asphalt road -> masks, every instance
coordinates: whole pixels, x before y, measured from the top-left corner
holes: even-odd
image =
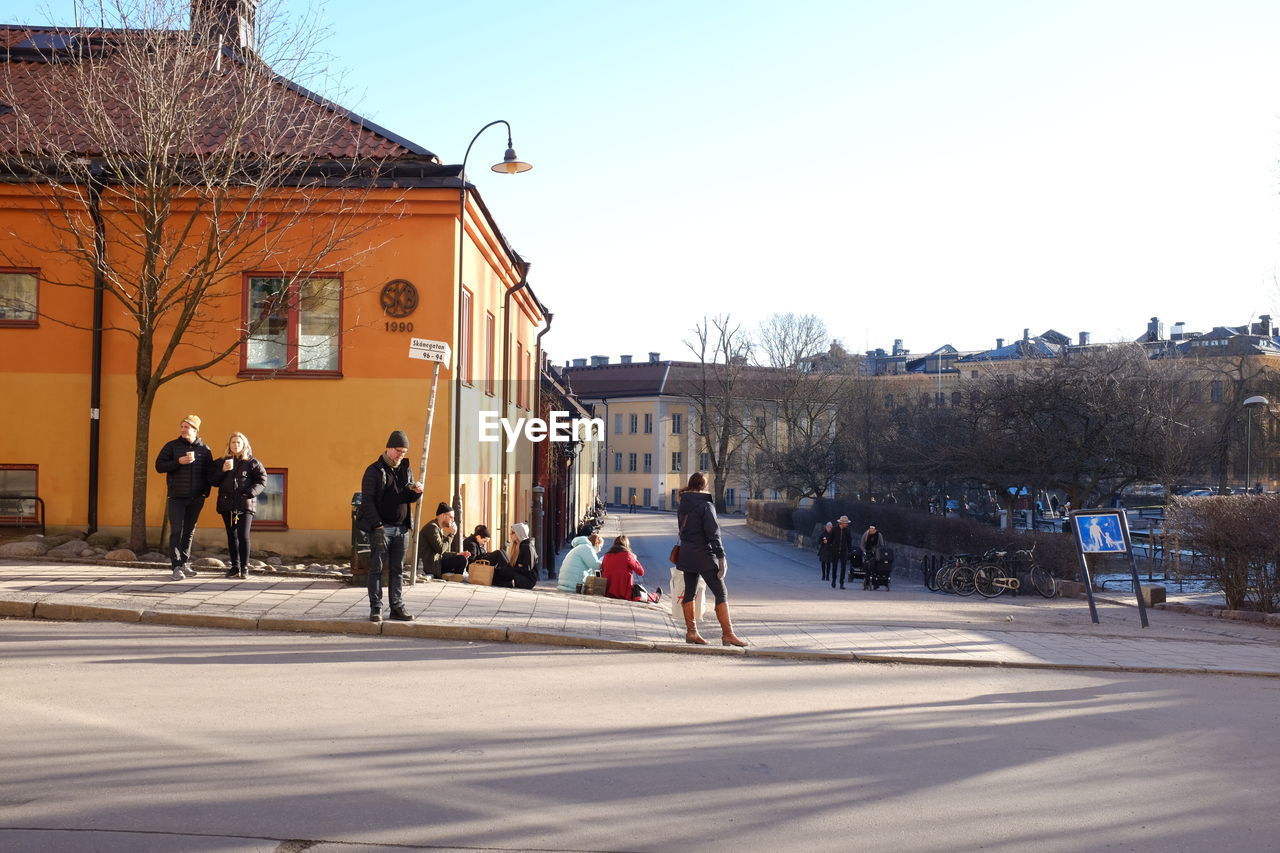
[[[9,851],[322,851],[416,849],[627,851],[673,850],[1064,851],[1272,850],[1277,846],[1274,720],[1280,685],[1269,679],[807,663],[350,636],[241,633],[136,625],[0,621],[0,848]]]

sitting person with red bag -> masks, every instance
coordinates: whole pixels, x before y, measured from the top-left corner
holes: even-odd
[[[602,559],[601,573],[606,582],[606,596],[629,601],[655,602],[659,600],[661,593],[660,587],[656,593],[649,593],[635,578],[644,576],[645,570],[629,546],[629,538],[625,535],[619,535],[615,540],[612,546]]]

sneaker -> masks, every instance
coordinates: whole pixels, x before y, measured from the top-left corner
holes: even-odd
[[[239,569],[238,574],[239,579],[247,579],[247,569],[243,567]]]
[[[402,607],[392,607],[390,613],[390,618],[396,621],[409,622],[414,621],[414,616],[410,614]]]
[[[188,565],[181,566],[181,571],[189,577],[196,577],[198,573],[197,573],[196,569]]]
[[[227,578],[234,578],[240,575],[240,571],[235,567],[231,567],[225,572],[224,577]]]
[[[375,623],[380,623],[383,621],[382,616],[380,610],[371,610],[369,621]]]
[[[181,580],[185,579],[185,576],[179,567],[172,570],[171,580]]]

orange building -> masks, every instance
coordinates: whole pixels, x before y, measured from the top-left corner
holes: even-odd
[[[135,478],[145,475],[147,539],[156,544],[164,513],[165,479],[151,468],[156,454],[189,412],[203,418],[202,436],[217,455],[233,430],[246,434],[271,477],[254,526],[254,546],[284,553],[337,553],[349,548],[350,503],[365,467],[379,455],[391,430],[404,429],[413,443],[409,457],[417,471],[425,431],[433,363],[408,357],[412,338],[449,343],[454,358],[439,372],[423,505],[460,499],[463,524],[505,525],[530,518],[533,448],[523,439],[513,452],[477,440],[477,413],[488,410],[512,418],[530,415],[545,311],[527,283],[527,265],[510,247],[460,166],[443,165],[433,153],[277,77],[270,95],[298,114],[324,121],[325,136],[294,165],[294,181],[224,193],[215,213],[202,213],[200,188],[174,195],[173,205],[186,227],[169,276],[197,275],[209,244],[239,239],[248,247],[211,277],[200,296],[159,319],[156,338],[162,345],[188,310],[195,317],[168,357],[146,431],[139,436],[138,305],[116,296],[148,281],[137,245],[152,235],[130,215],[137,198],[117,152],[84,145],[54,94],[86,63],[127,51],[131,32],[1,27],[8,84],[0,117],[0,157],[10,178],[0,188],[0,493],[39,495],[51,530],[130,532]],[[34,172],[22,131],[43,120],[65,146],[65,183]],[[85,246],[68,245],[70,219],[88,223],[99,211],[107,275],[96,269]],[[251,47],[213,49],[191,33],[191,49],[219,53],[230,66],[253,68]],[[224,542],[220,518],[207,506],[197,536],[205,542]],[[94,331],[94,292],[104,293],[100,341]],[[227,356],[198,371],[183,373],[221,353]],[[345,239],[332,239],[338,222]]]

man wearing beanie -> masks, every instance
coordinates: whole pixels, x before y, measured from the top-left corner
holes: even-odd
[[[190,564],[196,523],[210,489],[208,475],[212,462],[212,452],[198,436],[201,420],[197,415],[188,414],[180,422],[180,436],[166,443],[155,458],[155,470],[166,475],[167,495],[167,511],[171,533],[170,548],[172,580],[180,580],[197,574]]]
[[[384,566],[390,565],[389,578],[390,617],[399,621],[414,621],[404,608],[402,589],[402,573],[405,550],[405,536],[411,525],[411,505],[421,499],[422,485],[411,481],[410,466],[406,459],[409,443],[406,434],[400,430],[394,430],[388,439],[385,451],[363,474],[361,489],[361,502],[358,519],[359,528],[370,535],[371,558],[367,584],[370,606],[370,621],[381,622],[381,577]]]
[[[470,553],[466,551],[458,552],[454,551],[458,531],[454,523],[454,512],[450,505],[441,501],[436,508],[436,517],[423,528],[421,541],[426,546],[424,572],[438,578],[447,573],[461,574],[469,562]]]

